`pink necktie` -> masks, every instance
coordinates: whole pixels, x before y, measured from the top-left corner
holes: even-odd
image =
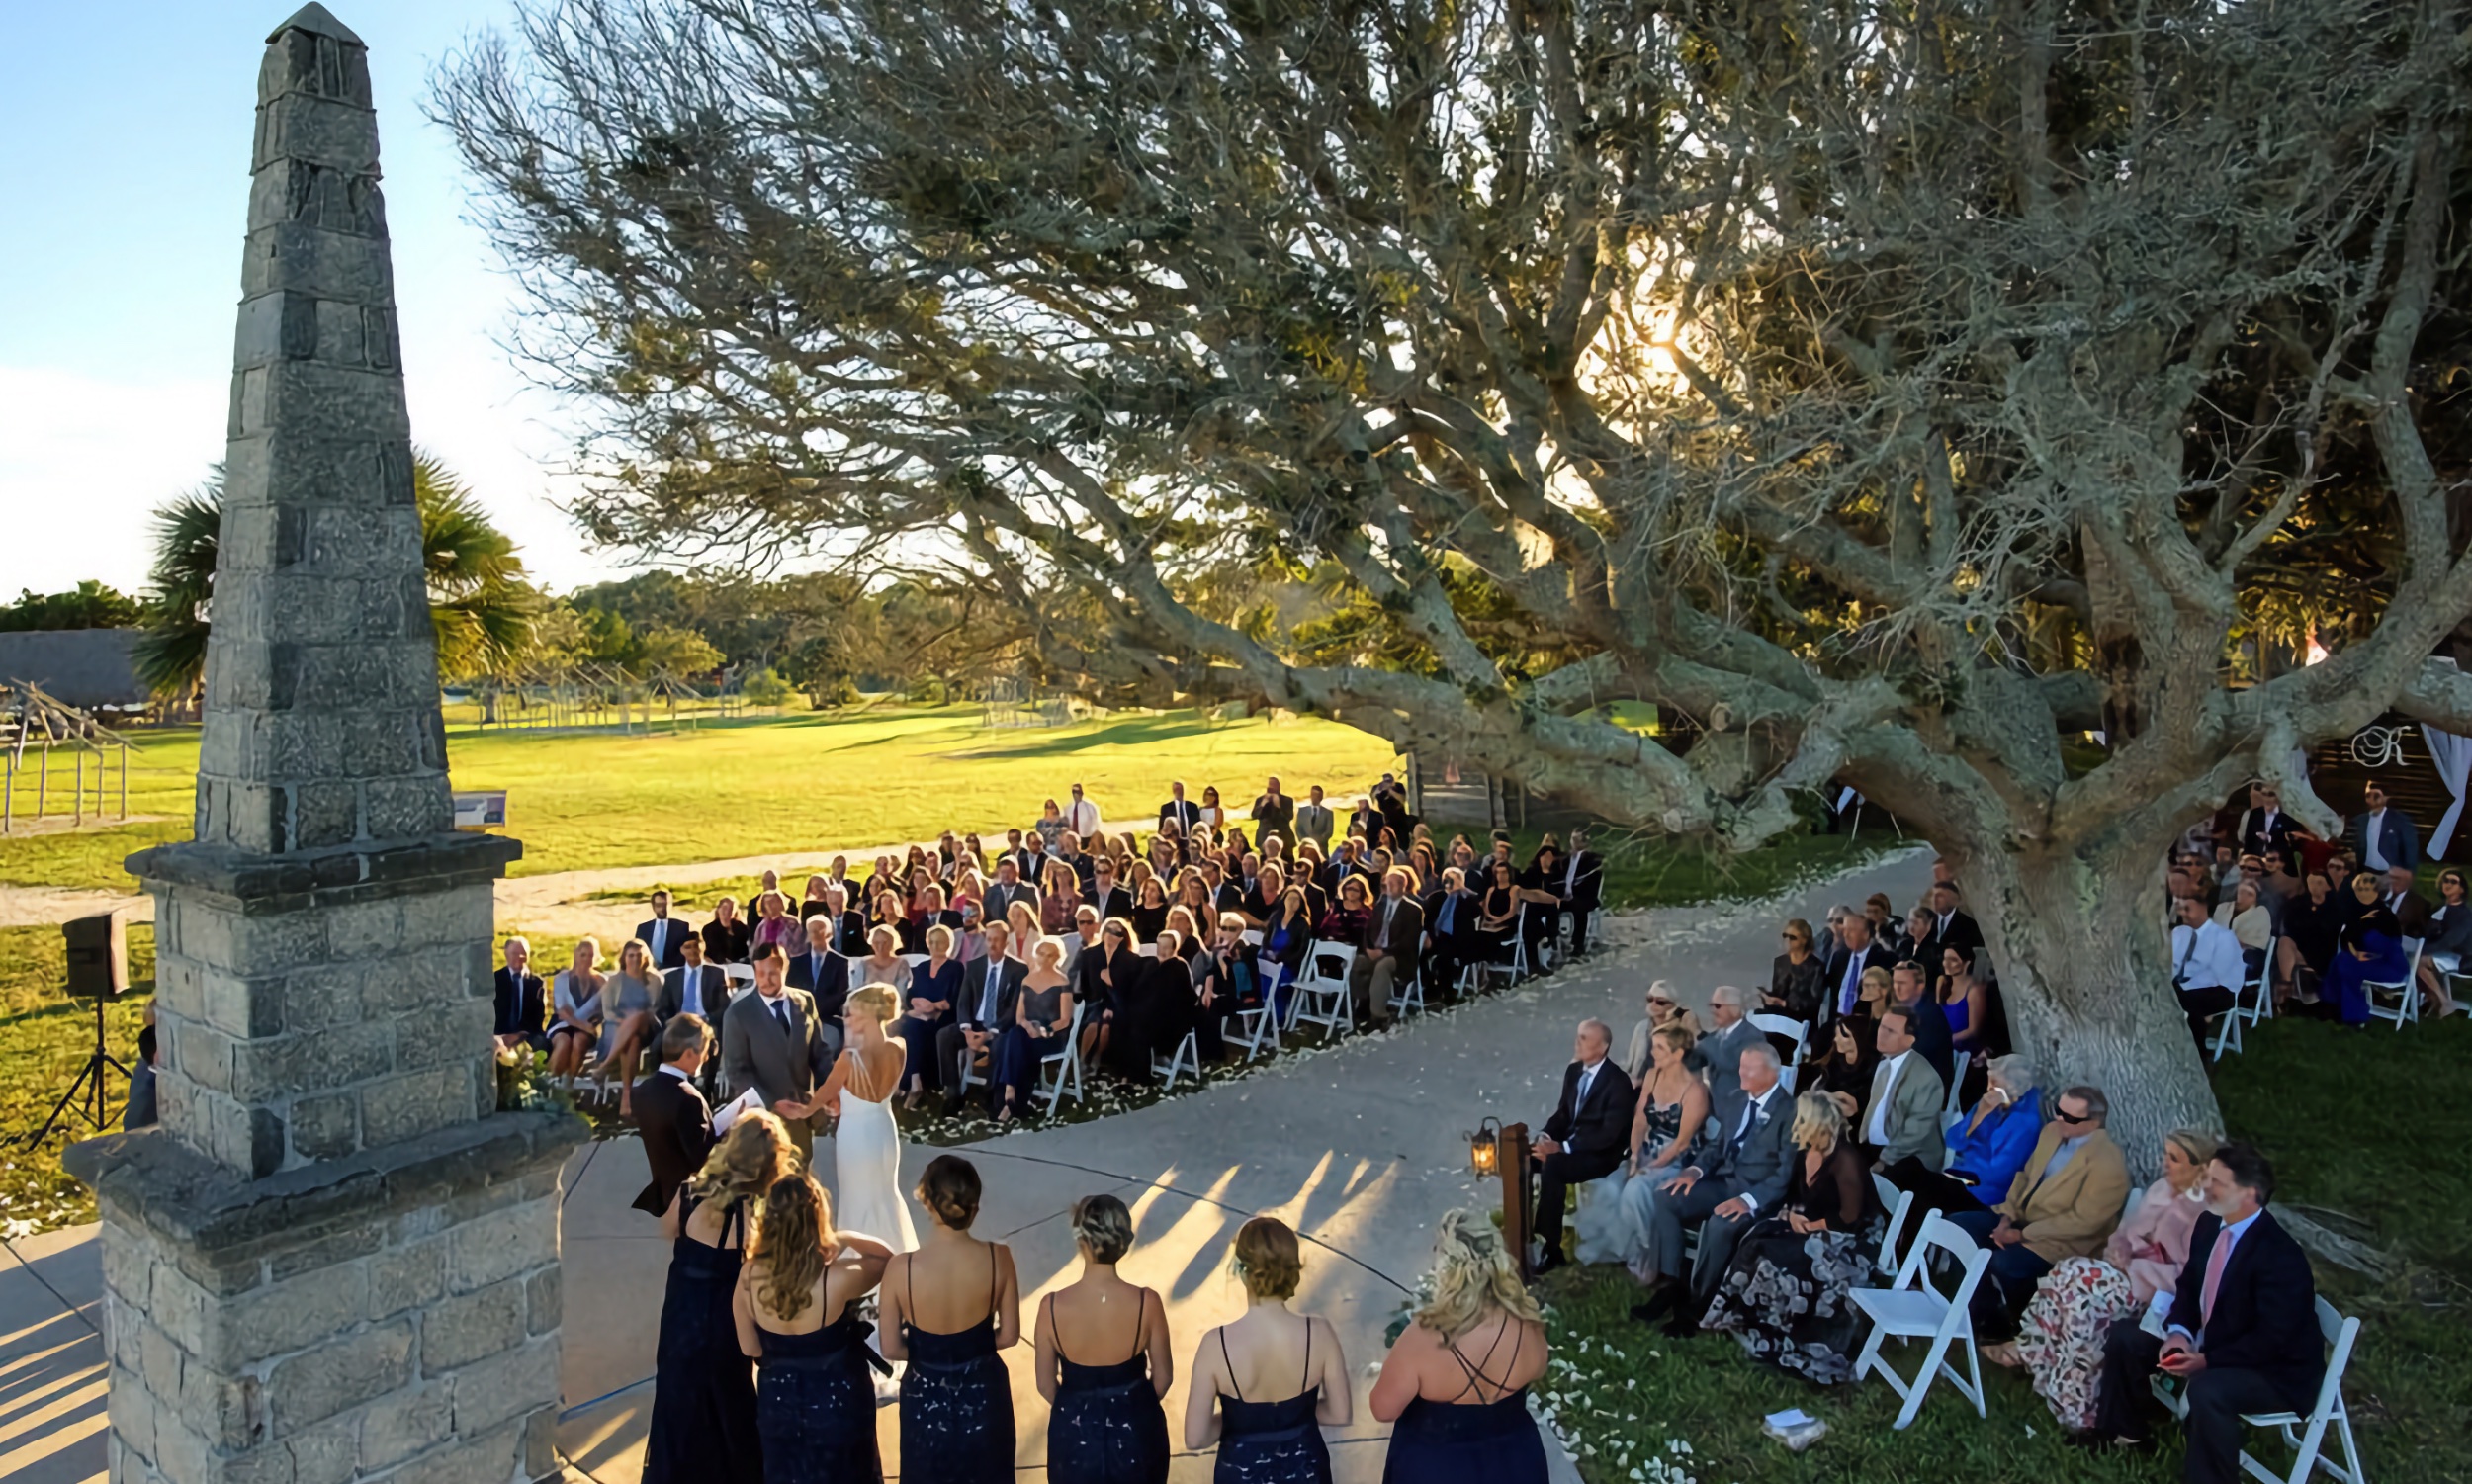
[[[2210,1254],[2201,1290],[2200,1328],[2210,1318],[2225,1267],[2234,1243],[2231,1231],[2228,1227],[2220,1231]]]

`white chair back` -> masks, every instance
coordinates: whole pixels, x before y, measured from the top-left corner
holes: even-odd
[[[1746,1017],[1763,1034],[1785,1038],[1793,1041],[1793,1048],[1788,1060],[1789,1067],[1801,1063],[1808,1046],[1810,1026],[1807,1022],[1786,1015],[1762,1012],[1750,1014]]]

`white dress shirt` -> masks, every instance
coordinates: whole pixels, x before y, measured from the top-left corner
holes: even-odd
[[[2385,809],[2381,809],[2367,815],[2364,821],[2363,835],[2362,863],[2373,870],[2383,872],[2389,864],[2380,847],[2379,840]]]
[[[1065,806],[1063,814],[1067,829],[1079,836],[1087,843],[1099,829],[1101,818],[1099,807],[1086,796]]]
[[[2215,988],[2238,991],[2246,977],[2246,963],[2238,937],[2225,925],[2210,919],[2194,929],[2184,924],[2173,927],[2170,942],[2172,973],[2182,989]]]
[[[1889,1144],[1888,1117],[1898,1080],[1913,1054],[1911,1047],[1882,1062],[1875,1076],[1875,1091],[1865,1128],[1865,1141],[1877,1147]]]

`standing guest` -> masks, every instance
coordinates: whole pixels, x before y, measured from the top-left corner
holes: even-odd
[[[786,985],[786,960],[776,944],[757,954],[754,962],[755,994],[742,997],[727,1019],[723,1043],[724,1077],[729,1086],[740,1091],[756,1090],[767,1104],[803,1105],[838,1053],[839,1037],[828,1043],[821,1032],[813,997]],[[813,1131],[810,1119],[802,1116],[783,1120],[803,1159],[812,1151]]]
[[[1069,828],[1056,799],[1047,797],[1042,803],[1042,816],[1033,827],[1045,849],[1051,852],[1057,851],[1063,836]]]
[[[1862,1322],[1849,1294],[1872,1277],[1880,1215],[1866,1171],[1836,1103],[1814,1091],[1797,1098],[1791,1138],[1795,1151],[1781,1202],[1746,1231],[1710,1300],[1704,1328],[1734,1333],[1751,1355],[1818,1384],[1838,1384],[1853,1378],[1854,1343]]]
[[[1101,811],[1096,802],[1087,797],[1083,783],[1075,782],[1069,787],[1069,800],[1063,815],[1065,829],[1087,841],[1096,840],[1100,832]]]
[[[1919,1053],[1911,1028],[1911,1012],[1893,1006],[1878,1018],[1873,1042],[1879,1061],[1860,1126],[1860,1142],[1878,1171],[1914,1158],[1927,1170],[1939,1171],[1946,1156],[1938,1121],[1945,1098],[1945,1082]]]
[[[553,1077],[580,1076],[587,1055],[598,1044],[603,1016],[602,998],[603,978],[597,970],[599,947],[596,937],[586,936],[576,942],[569,970],[559,972],[553,980],[549,1071]]]
[[[2251,785],[2248,805],[2234,827],[2235,841],[2241,851],[2262,855],[2269,850],[2287,844],[2291,837],[2293,822],[2281,812],[2279,790],[2271,784],[2257,782]]]
[[[618,970],[603,981],[601,995],[601,1041],[594,1075],[603,1081],[614,1076],[621,1081],[621,1116],[631,1113],[634,1069],[641,1053],[655,1036],[654,1012],[662,990],[659,972],[653,967],[649,950],[640,940],[631,939],[620,949]]]
[[[1322,1428],[1347,1426],[1353,1419],[1353,1383],[1335,1329],[1325,1318],[1295,1314],[1287,1308],[1301,1277],[1300,1248],[1293,1230],[1274,1217],[1254,1217],[1243,1225],[1232,1244],[1231,1268],[1246,1289],[1249,1307],[1243,1316],[1202,1336],[1190,1368],[1189,1399],[1184,1424],[1185,1445],[1193,1452],[1217,1444],[1216,1484],[1330,1484],[1333,1475]]]
[[[857,1303],[877,1287],[891,1253],[880,1241],[833,1229],[831,1203],[813,1178],[802,1170],[782,1176],[767,1192],[734,1290],[733,1317],[743,1354],[757,1360],[756,1419],[767,1484],[880,1484],[882,1477],[869,1365],[887,1369],[866,1343],[872,1328],[857,1314]]]
[[[1527,1407],[1527,1390],[1546,1372],[1550,1353],[1541,1310],[1516,1272],[1508,1247],[1487,1214],[1455,1209],[1440,1220],[1432,1296],[1389,1350],[1368,1401],[1374,1420],[1395,1424],[1382,1471],[1385,1484],[1544,1484],[1549,1472],[1541,1434]]]
[[[682,962],[680,948],[692,931],[684,921],[671,917],[671,894],[665,889],[654,891],[650,899],[652,917],[637,926],[635,936],[646,944],[656,967],[663,971],[678,967]]]
[[[2372,1017],[2369,985],[2404,983],[2410,972],[2397,917],[2379,899],[2376,878],[2364,870],[2349,879],[2357,909],[2342,930],[2327,984],[2339,1017],[2345,1024],[2364,1027]],[[2408,985],[2405,994],[2418,993]]]
[[[2073,1434],[2094,1425],[2095,1388],[2102,1361],[2105,1333],[2113,1322],[2148,1306],[2159,1292],[2171,1292],[2184,1268],[2195,1224],[2202,1211],[2204,1176],[2219,1141],[2211,1134],[2184,1128],[2165,1137],[2161,1178],[2107,1240],[2102,1257],[2070,1257],[2043,1279],[2020,1324],[2020,1335],[2015,1344],[1985,1346],[1982,1357],[2004,1366],[2025,1368],[2058,1422]]]
[[[723,896],[714,904],[714,917],[700,931],[708,960],[717,964],[745,963],[750,961],[751,946],[751,925],[741,919],[738,915],[739,903],[735,897]]]
[[[1816,1026],[1826,984],[1826,965],[1815,949],[1811,925],[1801,917],[1787,920],[1781,936],[1786,948],[1773,962],[1770,980],[1762,1000],[1769,1010]]]
[[[2170,1303],[2164,1339],[2157,1341],[2133,1317],[2115,1321],[2108,1332],[2092,1440],[2142,1445],[2154,1408],[2149,1380],[2157,1368],[2185,1382],[2187,1452],[2184,1477],[2192,1484],[2239,1484],[2244,1413],[2309,1412],[2324,1376],[2325,1347],[2315,1310],[2314,1278],[2306,1253],[2265,1208],[2274,1188],[2271,1167],[2252,1147],[2238,1143],[2222,1146],[2209,1164],[2204,1186],[2206,1213],[2195,1223],[2187,1260]]]
[[[1780,1059],[1764,1040],[1744,1050],[1738,1068],[1741,1091],[1730,1105],[1720,1106],[1713,1135],[1703,1142],[1704,1153],[1663,1182],[1637,1181],[1627,1189],[1645,1189],[1647,1199],[1641,1226],[1647,1235],[1644,1267],[1649,1272],[1650,1296],[1632,1310],[1633,1318],[1649,1323],[1669,1307],[1675,1311],[1666,1333],[1680,1339],[1697,1330],[1696,1307],[1708,1297],[1730,1264],[1732,1249],[1757,1212],[1775,1206],[1790,1180],[1792,1105],[1779,1087]],[[1687,1283],[1684,1276],[1684,1234],[1693,1225],[1701,1232]]]
[[[953,954],[955,935],[953,928],[938,923],[927,931],[927,962],[913,969],[906,1002],[908,1013],[892,1033],[904,1044],[906,1057],[903,1084],[906,1089],[905,1109],[915,1108],[925,1091],[940,1090],[942,1081],[934,1051],[940,1032],[951,1023],[962,977],[962,965]]]
[[[1765,1035],[1745,1018],[1745,993],[1736,986],[1721,985],[1711,991],[1708,1003],[1711,1028],[1694,1049],[1686,1064],[1707,1077],[1715,1104],[1722,1106],[1730,1102],[1740,1090],[1734,1076],[1742,1051],[1752,1044],[1765,1044]]]
[[[998,1122],[1010,1122],[1027,1103],[1042,1058],[1063,1045],[1072,1028],[1074,1002],[1070,979],[1063,973],[1061,945],[1042,938],[1034,947],[1032,961],[1017,993],[1015,1015],[1000,1039],[994,1063],[994,1086],[1001,1100],[997,1112]]]
[[[2045,1120],[2034,1071],[2023,1057],[2012,1055],[1991,1059],[1986,1072],[1986,1090],[1969,1112],[1944,1132],[1944,1169],[1936,1171],[1910,1156],[1881,1169],[1881,1176],[1898,1189],[1914,1192],[1919,1209],[1951,1213],[1987,1210],[2002,1198],[2035,1150]]]
[[[2430,1004],[2434,1018],[2443,1018],[2464,1010],[2451,997],[2448,980],[2462,971],[2467,958],[2472,958],[2472,904],[2467,903],[2466,879],[2462,871],[2449,867],[2437,877],[2441,903],[2431,911],[2425,924],[2425,946],[2418,972],[2421,986]]]
[[[1992,1253],[1973,1302],[1977,1337],[2000,1343],[2015,1338],[2015,1320],[2032,1296],[2036,1285],[2061,1260],[2096,1253],[2117,1223],[2130,1187],[2124,1157],[2105,1129],[2109,1104],[2100,1090],[2078,1085],[2062,1092],[2030,1158],[2012,1181],[2003,1200],[1990,1210],[1950,1213],[1948,1219]]]
[[[1307,800],[1297,807],[1294,823],[1294,833],[1300,842],[1312,842],[1322,854],[1327,855],[1335,823],[1332,810],[1324,801],[1324,789],[1318,784],[1309,787]]]
[[[1161,832],[1172,827],[1180,836],[1191,831],[1200,820],[1200,806],[1187,797],[1187,786],[1182,780],[1171,782],[1169,800],[1161,805],[1157,817]]]
[[[798,919],[788,915],[786,899],[778,891],[766,890],[756,898],[757,918],[750,935],[750,952],[771,944],[781,946],[785,952],[795,952],[805,936]]]
[[[1221,803],[1219,792],[1215,786],[1204,785],[1197,823],[1214,836],[1225,830],[1227,823],[1226,812]]]
[[[970,1235],[981,1202],[981,1178],[968,1160],[945,1154],[929,1163],[915,1193],[933,1221],[921,1249],[897,1258],[887,1272],[882,1296],[884,1353],[889,1359],[910,1362],[902,1384],[900,1434],[904,1484],[1012,1484],[1015,1437],[1009,1373],[999,1353],[1018,1342],[1018,1278],[1010,1249]]]
[[[962,1105],[963,1072],[982,1055],[993,1058],[997,1041],[1014,1018],[1026,967],[1008,955],[1010,929],[1002,922],[987,925],[984,956],[963,964],[956,1021],[937,1031],[938,1072],[944,1075],[946,1116],[959,1112]]]
[[[1928,891],[1928,903],[1935,919],[1932,929],[1932,938],[1937,947],[1944,948],[1953,944],[1974,951],[1982,950],[1986,940],[1975,918],[1961,909],[1961,891],[1953,880],[1936,881]]]
[[[1161,1297],[1120,1277],[1116,1267],[1134,1244],[1134,1222],[1122,1200],[1101,1193],[1076,1201],[1069,1218],[1082,1267],[1076,1281],[1048,1294],[1039,1312],[1034,1338],[1036,1386],[1051,1408],[1046,1443],[1047,1477],[1051,1484],[1166,1484],[1170,1466],[1170,1445],[1162,1399],[1174,1380],[1171,1338]]]
[[[1410,873],[1405,868],[1393,867],[1383,875],[1381,901],[1370,910],[1360,950],[1351,963],[1348,974],[1353,1015],[1360,1025],[1368,1023],[1375,1029],[1386,1028],[1392,1019],[1391,1000],[1417,973],[1417,955],[1425,932],[1422,908],[1409,894]]]
[[[1634,1094],[1627,1074],[1611,1060],[1612,1030],[1604,1021],[1592,1018],[1582,1022],[1575,1035],[1573,1061],[1565,1070],[1558,1102],[1530,1151],[1540,1170],[1534,1233],[1544,1251],[1535,1270],[1543,1274],[1564,1265],[1561,1249],[1563,1211],[1568,1187],[1602,1178],[1620,1167],[1627,1157]]]
[[[1276,775],[1268,778],[1264,793],[1255,799],[1250,812],[1258,835],[1264,840],[1266,847],[1271,840],[1293,843],[1296,803],[1281,791],[1280,781]]]
[[[493,1035],[500,1045],[542,1049],[548,1045],[548,1006],[543,979],[529,971],[530,944],[523,936],[510,936],[503,944],[504,966],[495,972],[493,983]]]
[[[1941,1012],[1949,1028],[1953,1051],[1979,1057],[1985,1049],[1989,1020],[1988,992],[1977,972],[1979,948],[1958,942],[1943,943],[1939,955],[1939,983],[1936,998]]]
[[[146,1018],[139,1028],[136,1047],[136,1060],[130,1079],[131,1084],[122,1121],[123,1131],[132,1131],[153,1125],[159,1120],[158,1076],[159,1033],[152,1019],[153,1008],[150,1004],[144,1011]]]
[[[1584,829],[1576,828],[1571,832],[1568,855],[1563,862],[1558,879],[1547,885],[1557,898],[1556,911],[1570,917],[1570,953],[1576,958],[1588,950],[1588,928],[1601,902],[1604,856],[1586,847],[1589,836]]]
[[[654,1396],[643,1477],[645,1484],[759,1484],[764,1475],[754,1375],[743,1353],[733,1310],[749,1233],[749,1211],[797,1165],[795,1149],[777,1118],[757,1109],[741,1118],[661,1211],[662,1234],[673,1244],[659,1323]]]
[[[2367,872],[2382,873],[2397,865],[2414,872],[2420,864],[2420,843],[2416,826],[2405,812],[2389,807],[2388,796],[2382,786],[2372,781],[2363,787],[2364,812],[2351,822],[2345,837],[2359,866]]]
[[[787,961],[786,982],[789,988],[807,992],[813,999],[820,1025],[837,1027],[852,982],[852,965],[834,948],[834,923],[826,917],[807,921],[805,941],[788,951],[797,955]],[[833,1050],[839,1052],[838,1036],[829,1032],[827,1038],[836,1041]]]
[[[642,1083],[633,1101],[633,1119],[648,1160],[650,1181],[634,1202],[635,1208],[657,1217],[669,1209],[680,1185],[704,1165],[713,1145],[710,1108],[694,1081],[710,1049],[709,1027],[698,1015],[682,1014],[668,1021],[661,1033],[661,1066]]]

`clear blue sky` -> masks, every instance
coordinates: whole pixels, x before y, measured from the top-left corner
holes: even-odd
[[[196,482],[221,455],[245,211],[256,71],[266,36],[299,1],[126,0],[113,4],[0,0],[0,499],[9,539],[0,543],[0,602],[26,587],[51,592],[91,575],[132,590],[143,580],[146,516],[154,504]],[[569,445],[554,401],[527,388],[498,343],[513,296],[491,243],[466,220],[469,181],[444,132],[421,117],[432,69],[474,36],[511,20],[514,0],[329,0],[329,8],[370,44],[414,439],[464,474],[518,542],[537,576],[561,589],[625,570],[631,563],[585,550],[562,512],[556,465]]]

